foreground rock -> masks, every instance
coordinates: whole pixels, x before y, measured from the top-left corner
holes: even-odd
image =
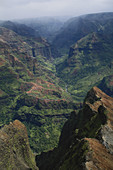
[[[84,108],[77,113],[76,112],[72,112],[70,117],[69,119],[65,124],[63,128],[59,142],[59,146],[52,151],[45,153],[43,153],[39,156],[37,156],[37,165],[39,166],[40,170],[47,170],[45,169],[54,170],[80,170],[85,169],[90,170],[90,169],[94,170],[99,169],[101,170],[106,169],[113,169],[113,162],[112,164],[113,156],[113,98],[110,97],[104,93],[99,89],[97,87],[93,87],[88,93],[84,101],[83,107]]]
[[[20,121],[16,120],[14,122],[9,124],[10,125],[5,125],[0,131],[0,169],[3,170],[28,170],[26,169],[33,170],[38,170],[38,169],[35,164],[35,157],[32,152],[29,145],[28,137],[26,128]]]

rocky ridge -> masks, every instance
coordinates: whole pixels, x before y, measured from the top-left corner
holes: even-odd
[[[83,107],[84,108],[77,113],[76,112],[72,112],[70,117],[69,119],[64,125],[60,138],[58,147],[54,149],[54,150],[47,153],[43,153],[39,156],[37,156],[37,164],[41,170],[49,169],[52,170],[53,168],[56,170],[58,169],[63,170],[63,169],[67,170],[92,169],[113,169],[112,159],[113,159],[113,124],[113,98],[110,97],[104,93],[99,89],[97,87],[93,87],[88,93],[84,101]]]

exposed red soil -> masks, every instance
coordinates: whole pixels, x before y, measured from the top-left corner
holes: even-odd
[[[0,66],[4,65],[5,61],[5,59],[4,61],[1,57],[0,60]]]
[[[0,95],[2,95],[4,93],[0,88]]]
[[[111,86],[113,86],[113,81],[112,81],[108,84]]]
[[[27,135],[27,130],[24,124],[22,124],[19,120],[15,120],[12,124],[12,122],[10,123],[15,129],[19,130],[23,130],[24,135],[28,136]]]
[[[60,88],[55,86],[55,84],[45,81],[41,79],[37,79],[36,82],[37,83],[31,82],[27,83],[26,86],[22,85],[24,86],[20,86],[22,87],[20,88],[24,90],[24,88],[27,92],[26,93],[30,95],[35,94],[36,94],[37,97],[42,98],[46,95],[50,95],[50,96],[54,94],[52,93],[57,93],[57,92],[59,93],[63,91],[64,90]],[[29,89],[29,87],[32,88],[28,91],[27,90],[27,85]],[[65,100],[64,98],[63,100]]]
[[[89,138],[85,138],[85,140],[87,140],[89,144],[90,150],[88,154],[88,159],[90,159],[86,162],[86,166],[88,170],[92,170],[90,169],[94,170],[96,169],[105,170],[113,170],[113,155],[110,154],[107,150],[98,140]]]

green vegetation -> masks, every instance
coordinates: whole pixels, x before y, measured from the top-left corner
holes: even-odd
[[[92,33],[83,38],[79,41],[70,49],[70,53],[68,58],[66,59],[61,63],[57,65],[57,76],[59,76],[67,85],[67,89],[68,91],[72,96],[76,103],[77,102],[81,102],[85,96],[87,91],[93,87],[93,86],[98,85],[103,78],[109,75],[113,74],[112,62],[113,62],[112,56],[113,52],[112,45],[113,45],[113,41],[111,37],[107,36],[107,37],[103,34]]]
[[[2,99],[1,102],[2,105],[0,115],[0,124],[1,128],[4,124],[7,124],[13,120],[17,119],[22,121],[26,126],[28,130],[30,145],[33,151],[38,153],[44,151],[48,151],[48,150],[53,148],[57,145],[61,130],[63,125],[67,119],[72,109],[67,109],[69,108],[64,109],[64,107],[63,103],[59,105],[58,103],[54,104],[50,103],[46,106],[45,104],[40,102],[41,101],[36,102],[34,98],[25,94],[26,95],[21,94],[13,98],[12,97],[7,99],[7,98]],[[46,109],[50,107],[51,109]],[[6,101],[7,103],[7,108],[6,105]]]
[[[51,49],[48,43],[41,39],[28,38],[24,37],[18,35],[12,31],[4,28],[0,28],[1,39],[0,42],[1,47],[0,64],[0,109],[0,127],[16,119],[22,121],[26,126],[28,130],[30,145],[33,151],[39,153],[43,151],[47,151],[54,148],[58,143],[59,136],[63,125],[69,116],[70,112],[74,109],[78,107],[73,103],[70,95],[64,89],[60,87],[61,82],[62,82],[59,78],[55,76],[56,72],[55,66],[53,63],[53,59],[51,55]]]
[[[18,35],[18,28],[15,32],[0,26],[0,37],[1,35],[0,44],[1,49],[0,52],[0,124],[1,128],[5,124],[16,119],[22,120],[28,129],[30,144],[34,152],[46,151],[57,146],[61,128],[72,110],[80,108],[82,102],[88,90],[92,88],[93,86],[98,85],[111,94],[113,89],[112,86],[113,62],[113,42],[112,27],[112,23],[111,21],[98,24],[96,20],[92,23],[82,19],[78,21],[80,27],[82,22],[82,26],[80,31],[75,24],[70,25],[72,29],[68,29],[61,37],[66,34],[56,48],[63,49],[61,58],[58,54],[48,42],[40,37],[36,37],[30,32],[26,32],[23,26]],[[85,129],[91,129],[90,124],[86,124]],[[98,121],[98,116],[93,118],[91,122],[95,120]],[[66,49],[60,44],[65,41],[64,45]],[[69,56],[67,53],[70,47]],[[24,32],[24,36],[19,36],[23,33]],[[67,37],[71,40],[66,41]],[[58,43],[54,41],[54,45]],[[97,125],[100,126],[100,121]],[[71,37],[69,35],[71,30]],[[74,30],[79,32],[73,32]]]
[[[93,138],[100,139],[101,135],[100,131],[103,126],[106,125],[108,119],[107,115],[109,111],[104,107],[102,102],[99,101],[104,101],[105,96],[106,102],[106,104],[109,100],[109,98],[107,102],[106,96],[103,95],[101,91],[97,91],[100,89],[94,90],[96,89],[91,89],[87,95],[85,101],[84,99],[84,104],[82,109],[81,110],[77,112],[73,111],[70,116],[68,120],[64,125],[61,134],[58,147],[57,147],[52,151],[45,153],[40,153],[42,154],[36,157],[38,167],[43,170],[48,169],[50,170],[55,169],[68,170],[68,169],[72,170],[76,169],[79,170],[84,169],[85,165],[85,164],[88,160],[87,159],[89,155],[90,157],[92,152],[90,149],[89,143],[88,143],[86,138]],[[97,94],[99,95],[97,98]]]

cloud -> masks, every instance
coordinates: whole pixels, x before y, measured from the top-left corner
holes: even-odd
[[[90,13],[102,12],[106,12],[113,11],[113,7],[112,9],[113,4],[113,0],[92,0],[94,1],[88,0],[47,0],[0,0],[0,19],[4,19],[23,18],[29,18],[41,16],[60,16],[68,15],[73,16],[85,14]]]
[[[41,3],[53,1],[55,0],[8,0],[10,1],[6,0],[0,0],[0,6],[5,7],[13,7],[18,5],[21,6],[26,5],[32,3],[37,3],[35,2],[40,3]]]

